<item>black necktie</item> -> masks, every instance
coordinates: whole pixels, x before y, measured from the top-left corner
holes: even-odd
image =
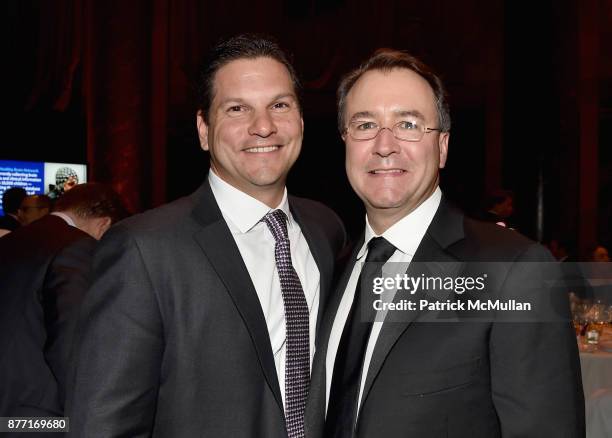
[[[371,239],[368,245],[368,253],[358,281],[353,302],[343,330],[335,360],[325,427],[325,438],[345,438],[353,436],[357,411],[357,406],[363,363],[366,349],[376,312],[372,305],[372,282],[374,277],[381,275],[383,265],[397,249],[382,237]],[[366,313],[362,314],[363,305],[368,305]]]
[[[287,228],[287,218],[283,210],[273,210],[263,218],[275,239],[275,260],[280,281],[285,313],[286,329],[286,341],[285,394],[285,415],[288,438],[304,438],[304,414],[310,379],[309,313],[306,299],[298,276],[292,264]]]

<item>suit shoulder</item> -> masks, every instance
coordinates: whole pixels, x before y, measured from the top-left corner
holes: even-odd
[[[552,260],[548,250],[538,243],[530,239],[516,231],[492,223],[476,220],[466,217],[464,221],[464,229],[466,241],[472,247],[473,251],[480,253],[485,258],[491,261],[508,261],[520,259],[529,260]]]
[[[329,207],[318,201],[294,196],[290,196],[289,199],[292,209],[299,214],[299,216],[309,221],[309,222],[318,224],[323,231],[333,243],[338,251],[347,246],[348,240],[344,224],[336,212]]]
[[[330,208],[321,202],[314,200],[306,198],[299,197],[291,195],[289,198],[290,203],[292,207],[298,208],[302,211],[307,212],[309,211],[314,213],[314,215],[322,214],[327,215],[333,216],[339,220],[339,218],[335,212]]]
[[[78,228],[69,225],[62,219],[53,215],[48,215],[26,226],[20,227],[0,240],[0,249],[4,246],[11,251],[12,257],[17,258],[20,256],[28,257],[35,253],[39,253],[52,254],[77,241],[85,239],[93,239],[90,235]]]
[[[126,233],[135,236],[139,236],[154,232],[161,232],[179,227],[189,217],[194,205],[193,196],[185,196],[169,203],[163,205],[132,216],[121,221],[113,227],[113,231]]]

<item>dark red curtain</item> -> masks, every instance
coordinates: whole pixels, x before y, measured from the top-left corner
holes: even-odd
[[[494,4],[483,10],[478,1],[456,3],[443,1],[425,2],[386,1],[384,7],[374,7],[370,1],[294,2],[286,1],[245,2],[241,1],[157,0],[101,1],[89,0],[59,0],[38,2],[40,26],[36,80],[29,101],[31,107],[49,98],[55,109],[62,110],[69,106],[76,77],[80,77],[87,138],[87,153],[91,179],[109,182],[123,195],[132,211],[137,211],[166,202],[168,130],[183,120],[192,118],[190,79],[201,54],[218,38],[241,32],[261,32],[274,35],[290,52],[296,54],[295,62],[306,80],[306,111],[319,117],[335,117],[335,87],[341,74],[377,47],[392,46],[407,48],[445,70],[459,60],[470,61],[452,80],[464,84],[464,90],[484,76],[492,83],[491,92],[501,94],[499,75],[491,77],[492,67],[501,65],[498,58],[501,30],[500,6]],[[479,19],[478,25],[470,26],[467,32],[455,20],[458,13],[467,16],[472,14]],[[491,41],[485,50],[494,57],[477,56],[469,49],[483,41]],[[463,95],[474,101],[475,96],[466,91]],[[452,52],[446,47],[452,38]]]
[[[84,133],[91,179],[112,183],[135,213],[191,191],[204,177],[207,162],[198,147],[190,82],[201,54],[219,38],[242,32],[258,32],[273,35],[295,58],[295,65],[304,78],[306,130],[303,153],[290,178],[292,191],[327,202],[358,228],[360,220],[359,202],[346,196],[350,191],[342,172],[343,149],[335,128],[335,90],[339,77],[380,46],[407,49],[441,71],[451,94],[454,122],[449,161],[443,175],[445,193],[468,208],[488,189],[503,187],[517,191],[523,232],[535,236],[535,197],[538,175],[545,170],[548,235],[577,236],[583,249],[599,235],[608,236],[609,210],[602,210],[602,194],[609,193],[610,156],[598,149],[598,123],[604,139],[610,137],[612,68],[609,57],[612,1],[605,0],[586,7],[576,0],[540,1],[527,11],[514,2],[470,0],[456,1],[387,0],[375,3],[368,0],[263,0],[258,2],[195,0],[8,0],[24,24],[16,43],[21,57],[32,58],[22,82],[30,84],[26,100],[27,108],[80,112]],[[524,135],[516,129],[518,116],[525,125],[543,126]],[[577,222],[575,210],[589,211],[588,217]],[[31,115],[26,113],[24,126],[29,129]],[[38,135],[36,143],[44,143],[46,136]],[[312,178],[313,165],[317,168],[317,178]]]

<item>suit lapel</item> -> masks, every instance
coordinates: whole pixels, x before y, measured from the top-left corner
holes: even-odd
[[[315,261],[319,271],[320,277],[320,289],[319,304],[317,316],[317,321],[316,334],[319,334],[323,312],[330,293],[335,257],[329,243],[328,239],[319,225],[317,225],[317,219],[310,216],[308,211],[301,207],[298,200],[290,196],[289,200],[292,214],[300,226],[300,228],[308,244],[309,249]]]
[[[228,291],[235,305],[242,317],[249,331],[256,350],[260,365],[281,410],[284,411],[268,330],[258,297],[251,279],[234,239],[219,209],[208,183],[207,182],[193,195],[196,199],[196,206],[193,211],[194,218],[201,224],[202,228],[194,237]]]
[[[408,276],[433,275],[452,276],[462,269],[462,263],[454,263],[451,269],[454,272],[443,271],[441,263],[450,262],[457,262],[457,259],[447,252],[446,248],[463,238],[463,215],[451,207],[443,197],[440,205],[409,266],[407,272]],[[391,321],[385,320],[375,346],[366,377],[360,406],[363,407],[372,386],[386,358],[399,338],[418,316],[422,313],[415,311],[403,316],[401,321]],[[401,298],[401,294],[397,294],[394,301]],[[443,297],[437,296],[438,300]]]

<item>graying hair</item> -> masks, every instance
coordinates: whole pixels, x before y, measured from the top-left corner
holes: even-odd
[[[431,87],[434,93],[435,99],[435,103],[438,115],[438,121],[440,132],[449,132],[451,128],[451,120],[449,107],[446,90],[439,76],[433,72],[431,68],[415,57],[405,52],[396,50],[383,48],[378,50],[368,59],[356,69],[350,72],[343,77],[339,85],[337,93],[338,117],[338,127],[340,132],[343,133],[346,127],[345,113],[346,105],[346,98],[348,94],[357,81],[368,71],[377,70],[387,72],[396,69],[408,69],[416,73],[425,79]]]

